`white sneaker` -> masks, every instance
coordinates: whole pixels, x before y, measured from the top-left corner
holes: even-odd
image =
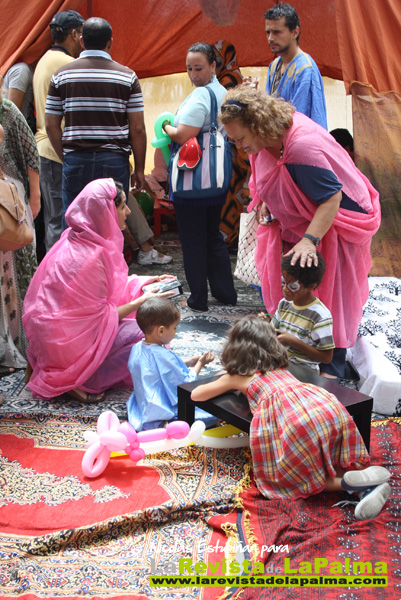
[[[167,255],[159,254],[155,248],[147,252],[139,251],[137,261],[139,265],[163,264],[167,264],[172,261],[172,257]]]
[[[354,515],[357,520],[370,520],[374,519],[378,516],[391,494],[391,488],[388,483],[384,483],[364,492],[362,498],[356,507]]]
[[[356,491],[369,489],[373,487],[387,482],[390,478],[391,474],[385,467],[374,465],[362,470],[347,471],[343,476],[341,484],[343,488],[348,491]]]

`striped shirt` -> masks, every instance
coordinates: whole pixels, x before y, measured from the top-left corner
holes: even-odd
[[[279,303],[275,316],[280,325],[280,329],[293,335],[303,342],[320,350],[327,350],[335,348],[333,337],[333,323],[331,314],[327,307],[317,298],[309,305],[300,307],[295,305],[292,301],[288,301],[283,298]],[[319,363],[312,360],[301,352],[290,346],[286,348],[291,361],[298,364],[306,365],[315,370],[319,370]]]
[[[130,153],[131,149],[129,134],[128,112],[143,112],[144,108],[141,88],[136,74],[130,69],[112,60],[105,51],[83,51],[80,58],[59,69],[51,78],[46,104],[46,113],[65,116],[65,126],[62,138],[64,152],[76,151],[81,152],[112,151]]]

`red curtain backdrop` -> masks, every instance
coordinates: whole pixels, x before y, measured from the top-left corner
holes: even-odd
[[[357,165],[367,176],[380,193],[382,213],[382,225],[373,240],[371,252],[373,261],[371,275],[401,277],[401,245],[400,241],[401,219],[401,158],[400,149],[401,97],[401,67],[398,50],[401,25],[401,3],[397,0],[335,0],[338,37],[344,81],[347,91],[352,94],[354,136]]]
[[[401,262],[389,256],[400,245],[395,234],[401,227],[401,193],[398,188],[401,177],[401,157],[399,152],[401,92],[401,63],[398,50],[401,27],[401,0],[292,0],[301,21],[300,47],[314,57],[322,74],[337,79],[343,79],[347,90],[353,96],[354,129],[357,163],[380,191],[384,217],[380,235],[386,235],[378,250],[382,264],[391,265],[390,271],[372,274],[401,276]],[[274,0],[218,0],[82,0],[3,0],[0,15],[2,42],[0,46],[0,75],[4,74],[12,64],[20,60],[30,63],[41,57],[51,44],[49,23],[54,14],[60,10],[75,9],[85,16],[101,16],[112,24],[114,42],[111,55],[115,60],[134,69],[140,78],[156,76],[185,71],[185,57],[187,48],[196,41],[214,42],[225,38],[235,44],[239,66],[265,66],[274,58],[267,45],[264,29],[264,12],[275,4]],[[221,27],[217,23],[231,23]]]
[[[92,11],[93,15],[105,18],[112,24],[114,43],[112,53],[114,59],[134,69],[140,78],[149,77],[185,71],[185,50],[196,41],[206,41],[213,42],[219,39],[228,39],[235,45],[240,66],[265,66],[274,58],[267,45],[264,29],[264,12],[275,3],[271,0],[241,0],[235,21],[232,25],[220,26],[202,12],[199,0],[119,0],[115,2],[107,0],[3,0],[0,18],[3,35],[0,51],[0,71],[2,76],[13,63],[22,60],[29,63],[39,58],[50,46],[51,40],[48,25],[53,15],[58,11],[72,9],[79,11],[85,18]],[[337,39],[334,0],[297,0],[292,3],[299,13],[302,27],[300,47],[314,57],[323,74],[338,79],[342,77]],[[213,0],[217,16],[220,8],[224,14],[228,0]],[[233,4],[231,8],[234,15],[237,6]]]
[[[351,82],[355,81],[360,83],[369,84],[378,92],[384,92],[393,91],[401,94],[401,63],[399,59],[399,52],[401,24],[401,4],[399,0],[334,0],[336,12],[337,28],[344,82],[348,91]]]
[[[93,15],[104,17],[112,23],[114,38],[113,56],[117,61],[132,67],[141,78],[185,71],[185,50],[195,41],[214,41],[218,39],[228,39],[235,45],[240,66],[266,66],[273,58],[268,48],[264,32],[264,12],[274,4],[274,0],[241,0],[233,25],[219,26],[201,11],[199,0],[120,0],[116,3],[109,0],[2,0],[0,19],[2,38],[0,49],[1,75],[15,62],[21,60],[32,62],[40,57],[50,45],[51,41],[48,25],[53,15],[60,10],[75,9],[85,17],[92,11]],[[369,84],[378,92],[394,91],[401,94],[401,64],[398,58],[399,32],[401,28],[401,6],[398,0],[299,0],[292,0],[301,20],[301,47],[314,57],[323,75],[344,80],[348,90],[352,81]],[[214,0],[217,14],[231,4],[233,15],[238,7],[227,0]]]
[[[2,39],[0,53],[0,74],[4,75],[15,62],[23,61],[29,64],[40,58],[51,45],[51,38],[49,24],[54,14],[59,11],[72,9],[76,10],[86,17],[86,0],[2,0],[0,15],[0,25],[2,33]]]

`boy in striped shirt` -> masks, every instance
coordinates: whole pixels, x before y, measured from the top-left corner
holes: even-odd
[[[318,251],[318,266],[300,267],[299,260],[293,265],[291,265],[292,256],[283,257],[281,265],[282,283],[284,298],[280,301],[272,323],[277,328],[278,340],[287,347],[289,358],[294,363],[319,371],[319,363],[331,363],[334,348],[332,315],[326,306],[317,298],[312,293],[321,282],[325,272],[326,263]]]

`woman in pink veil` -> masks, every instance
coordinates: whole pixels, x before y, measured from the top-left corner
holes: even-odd
[[[333,361],[327,365],[321,364],[321,375],[344,377],[346,349],[355,343],[363,307],[368,297],[368,275],[371,263],[370,254],[371,239],[380,226],[380,210],[379,195],[367,179],[357,168],[348,154],[327,131],[307,117],[297,112],[291,104],[249,87],[240,86],[228,91],[221,108],[221,120],[230,138],[249,154],[252,172],[250,190],[253,200],[247,211],[259,207],[260,213],[255,262],[262,284],[263,301],[269,313],[274,313],[282,296],[280,264],[282,255],[292,255],[292,265],[300,259],[300,266],[306,268],[318,263],[316,248],[320,251],[326,262],[326,274],[316,294],[332,313],[335,348]]]
[[[29,344],[27,355],[32,372],[28,385],[35,397],[47,399],[66,393],[86,403],[103,400],[103,392],[111,387],[131,386],[131,379],[127,366],[129,354],[133,345],[144,337],[135,320],[136,310],[151,293],[143,294],[142,287],[147,283],[168,277],[128,276],[128,267],[123,256],[123,230],[129,212],[122,186],[111,179],[99,179],[88,184],[69,207],[65,216],[68,227],[40,264],[31,282],[24,301],[23,323]]]

